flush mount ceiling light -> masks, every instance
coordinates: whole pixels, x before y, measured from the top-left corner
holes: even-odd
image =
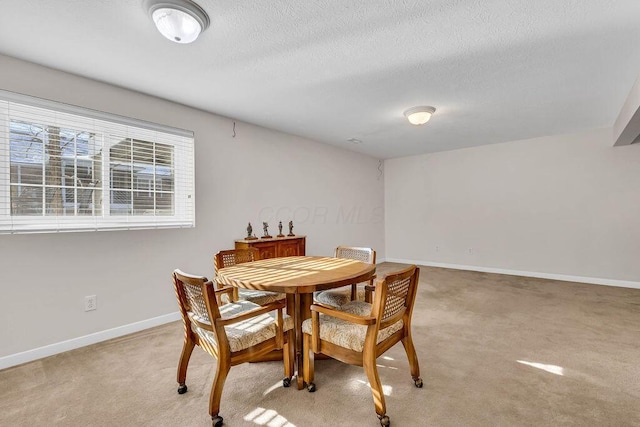
[[[429,106],[419,106],[408,109],[404,113],[404,115],[412,125],[421,125],[427,123],[430,119],[433,114],[436,110],[434,107]]]
[[[188,0],[147,0],[146,4],[147,9],[157,28],[162,35],[173,42],[184,44],[194,42],[201,32],[208,28],[210,21],[208,15],[202,8],[192,1]]]

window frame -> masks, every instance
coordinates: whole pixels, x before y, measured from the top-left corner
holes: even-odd
[[[114,230],[156,228],[179,228],[195,226],[195,183],[194,136],[193,132],[140,120],[0,90],[0,172],[0,234],[16,233]],[[74,182],[75,206],[72,214],[47,215],[44,204],[42,215],[11,215],[11,120],[88,132],[94,135],[101,150],[101,170],[100,181],[94,190],[99,188],[101,192],[101,206],[99,214],[82,215],[78,213],[78,186]],[[155,148],[158,143],[172,146],[173,199],[171,215],[159,214],[156,200],[159,190],[154,185],[157,170],[155,160],[153,166],[154,174],[147,190],[154,201],[152,214],[136,215],[132,202],[130,215],[111,215],[111,191],[115,191],[110,184],[110,149],[120,142],[119,138],[151,142]],[[74,177],[77,177],[80,157],[76,146],[73,153]],[[137,179],[132,174],[132,183],[130,191],[134,194]],[[43,170],[42,192],[46,192],[47,185]],[[67,203],[63,195],[63,206]],[[89,167],[96,168],[96,162]],[[61,189],[65,184],[61,181]]]

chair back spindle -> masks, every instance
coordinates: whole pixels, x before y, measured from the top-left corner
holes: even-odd
[[[415,296],[415,291],[419,270],[415,272],[411,269],[395,274],[386,276],[383,281],[385,287],[381,296],[384,300],[380,320],[380,328],[383,328],[395,322],[405,315],[406,311],[413,306],[413,299]]]
[[[224,250],[217,253],[214,260],[214,266],[216,273],[219,269],[228,267],[243,263],[255,261],[259,259],[259,251],[255,248],[249,248],[243,249]]]
[[[370,248],[358,247],[338,246],[335,251],[335,257],[343,259],[350,259],[367,263],[371,264],[375,264],[375,260],[376,254],[374,250]]]

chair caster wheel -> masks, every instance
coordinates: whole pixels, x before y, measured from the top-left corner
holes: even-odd
[[[313,383],[309,383],[307,386],[307,388],[308,392],[312,393],[316,391],[316,385]]]
[[[221,427],[223,424],[223,419],[222,417],[218,415],[219,416],[212,417],[212,426],[215,427]]]
[[[186,385],[187,384],[180,384],[178,388],[178,394],[182,394],[186,393],[188,389]]]
[[[384,415],[384,416],[379,417],[381,426],[386,427],[390,426],[390,420],[388,416]]]
[[[422,379],[418,377],[417,379],[414,379],[414,383],[417,388],[421,388],[423,387],[423,383]]]
[[[291,378],[287,377],[283,379],[283,387],[287,388],[290,387],[291,383]]]

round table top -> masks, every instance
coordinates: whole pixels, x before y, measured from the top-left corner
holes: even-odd
[[[221,269],[217,272],[216,281],[222,284],[236,286],[249,289],[255,289],[287,293],[307,293],[367,281],[375,276],[376,265],[353,260],[327,257],[295,256],[293,257],[274,258],[239,264]]]

